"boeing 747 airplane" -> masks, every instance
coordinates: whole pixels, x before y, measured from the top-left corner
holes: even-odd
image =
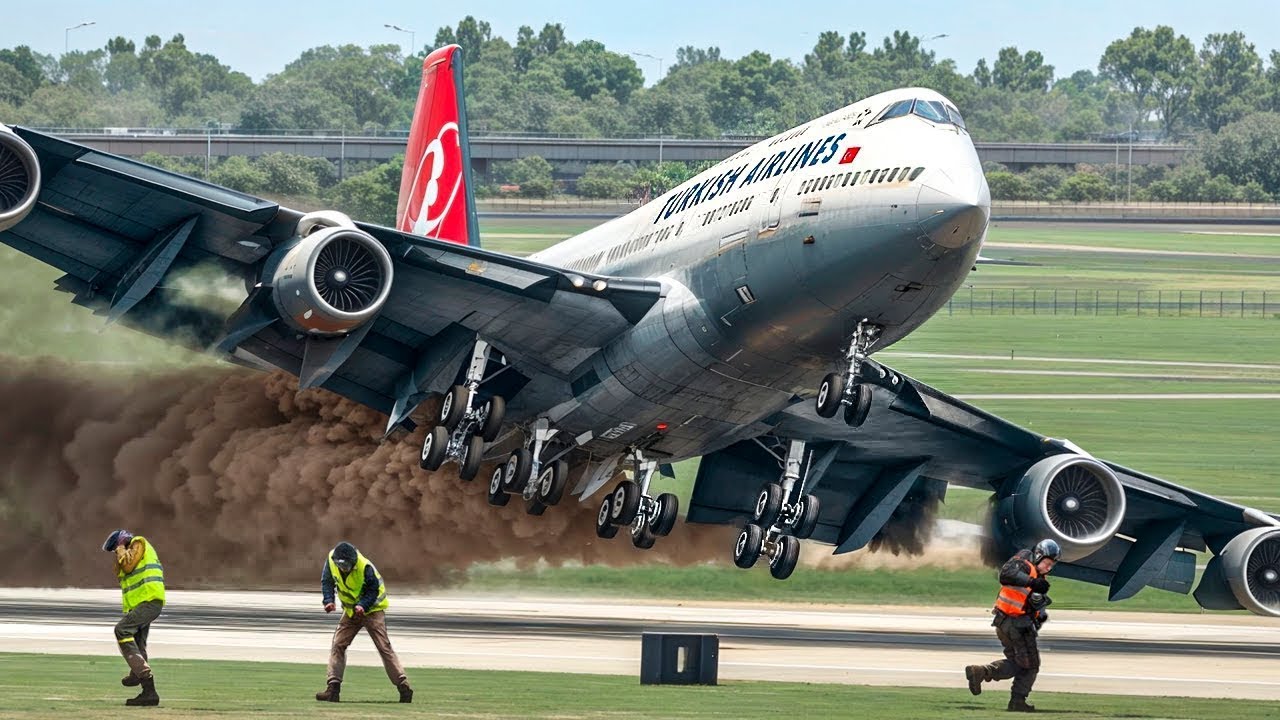
[[[570,493],[590,499],[625,468],[632,474],[601,495],[596,531],[604,539],[624,528],[637,548],[651,548],[679,519],[676,496],[650,494],[650,478],[674,461],[701,456],[686,521],[740,525],[732,557],[744,569],[764,560],[779,580],[793,574],[802,538],[833,545],[837,554],[862,548],[898,523],[906,505],[939,501],[950,484],[985,489],[996,497],[992,534],[1007,552],[1048,536],[1064,548],[1056,574],[1108,586],[1115,601],[1149,586],[1188,594],[1196,581],[1196,552],[1213,553],[1194,594],[1201,606],[1280,616],[1280,518],[1096,458],[1068,441],[1040,436],[947,395],[876,360],[875,353],[907,336],[945,305],[975,264],[988,226],[991,197],[960,109],[936,91],[910,87],[876,95],[751,146],[632,212],[524,259],[479,248],[458,48],[450,45],[428,56],[408,144],[396,229],[360,222],[333,211],[306,213],[19,127],[0,126],[0,241],[64,271],[56,288],[112,321],[214,353],[233,363],[296,374],[302,388],[321,387],[387,414],[387,433],[415,427],[410,415],[428,398],[439,398],[439,412],[420,449],[424,469],[455,465],[462,481],[473,480],[485,459],[500,459],[489,481],[489,502],[500,506],[517,496],[538,515]],[[164,278],[207,265],[243,282],[245,298],[234,314],[181,302]]]

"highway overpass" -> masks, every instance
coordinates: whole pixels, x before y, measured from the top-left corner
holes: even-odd
[[[172,156],[222,158],[232,156],[255,157],[276,152],[322,158],[340,162],[347,160],[386,160],[404,151],[405,137],[356,137],[288,135],[63,133],[62,137],[114,154],[135,157],[151,152]],[[582,138],[475,135],[471,139],[471,155],[476,170],[484,173],[492,162],[539,155],[570,173],[580,172],[585,165],[599,162],[718,161],[755,142],[758,138],[673,139],[643,138],[586,139]],[[1070,143],[1044,144],[1028,143],[977,143],[979,157],[1020,170],[1035,165],[1073,166],[1080,163],[1100,165],[1175,165],[1181,163],[1189,149],[1182,145]]]

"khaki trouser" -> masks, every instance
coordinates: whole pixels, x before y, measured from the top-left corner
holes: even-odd
[[[1025,698],[1031,691],[1040,669],[1040,657],[1037,645],[1037,631],[1030,617],[1026,615],[1018,616],[1011,616],[998,613],[994,624],[998,638],[1003,646],[1005,657],[984,667],[986,679],[994,681],[1013,678],[1012,696]]]
[[[386,629],[385,614],[382,610],[365,614],[363,619],[344,614],[333,636],[331,651],[327,672],[327,683],[342,682],[346,664],[346,650],[363,626],[367,631],[381,657],[386,673],[392,684],[398,686],[406,681],[405,671],[398,657],[392,647]]]
[[[141,679],[152,678],[152,671],[149,666],[146,646],[150,625],[160,614],[163,608],[162,601],[152,600],[140,604],[125,614],[115,626],[114,630],[120,651],[133,675]]]

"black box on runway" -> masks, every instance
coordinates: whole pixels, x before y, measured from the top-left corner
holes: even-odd
[[[688,634],[642,633],[641,684],[693,684],[716,685],[718,677],[718,636],[711,634]]]

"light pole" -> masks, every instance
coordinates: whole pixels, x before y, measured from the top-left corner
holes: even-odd
[[[637,52],[629,52],[628,54],[634,56],[647,58],[653,60],[657,60],[659,64],[659,72],[655,83],[660,82],[663,76],[662,72],[663,68],[664,58],[645,53]],[[660,129],[659,138],[658,159],[657,161],[659,165],[663,162],[663,145],[665,129]]]
[[[404,28],[394,24],[384,24],[384,27],[393,30],[410,34],[411,38],[409,52],[405,53],[406,57],[416,53],[416,31]]]
[[[69,35],[70,31],[84,27],[90,26],[96,24],[96,21],[85,21],[76,25],[68,27],[64,29],[64,55],[69,52]]]

